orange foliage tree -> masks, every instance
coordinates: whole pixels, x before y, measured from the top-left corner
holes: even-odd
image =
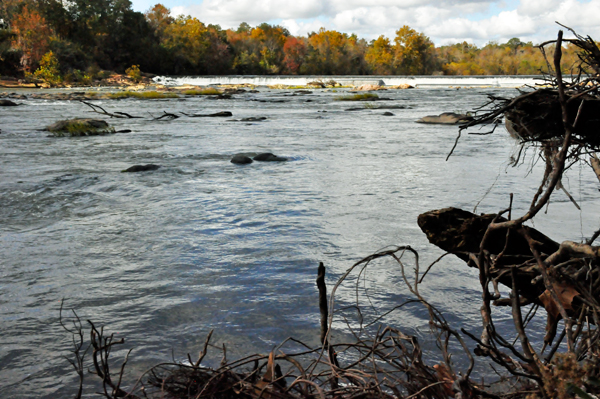
[[[37,68],[42,57],[48,51],[50,43],[52,32],[46,21],[38,11],[25,4],[17,15],[12,19],[12,29],[15,35],[13,42],[13,47],[22,52],[21,61],[21,66],[23,70],[29,72]]]
[[[145,16],[151,28],[153,28],[159,38],[164,37],[164,33],[168,26],[176,20],[170,15],[170,10],[163,5],[158,3],[146,12]]]
[[[298,73],[304,61],[307,51],[307,45],[305,40],[299,39],[293,36],[288,36],[283,48],[284,55],[283,66],[286,73],[294,74]]]
[[[308,38],[308,48],[306,60],[302,73],[332,75],[337,74],[341,75],[366,74],[368,68],[364,60],[364,55],[366,51],[367,45],[364,40],[360,40],[354,35],[350,35],[322,28],[316,33],[311,33]]]

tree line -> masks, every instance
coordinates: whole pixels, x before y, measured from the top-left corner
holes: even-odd
[[[547,68],[544,58],[535,45],[514,38],[505,43],[491,42],[481,48],[466,42],[436,47],[427,36],[407,26],[399,27],[393,40],[382,35],[371,41],[348,34],[322,28],[305,36],[294,36],[284,27],[264,23],[254,27],[242,22],[237,29],[223,29],[218,25],[206,24],[190,16],[173,16],[165,6],[157,4],[145,13],[134,11],[130,0],[2,0],[0,7],[0,75],[21,76],[34,73],[48,73],[48,68],[68,80],[81,81],[95,77],[104,70],[121,72],[133,66],[144,72],[167,75],[287,74],[310,75],[493,75],[538,74]],[[564,49],[563,64],[564,72],[569,72],[578,59],[574,50],[568,46]]]

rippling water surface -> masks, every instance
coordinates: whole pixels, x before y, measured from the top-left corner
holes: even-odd
[[[24,100],[24,107],[0,107],[0,397],[69,397],[76,379],[62,355],[69,355],[70,340],[57,321],[61,298],[85,320],[90,319],[127,340],[127,348],[132,348],[132,374],[150,364],[199,352],[209,330],[215,329],[214,341],[226,344],[230,358],[267,350],[291,335],[314,345],[318,342],[317,294],[314,282],[319,260],[327,265],[329,285],[356,261],[388,245],[409,244],[420,252],[424,266],[442,254],[429,244],[415,222],[419,213],[452,205],[472,210],[479,201],[478,212],[495,212],[508,206],[509,192],[514,192],[517,212],[524,211],[539,181],[541,164],[528,173],[536,158],[529,154],[524,164],[517,169],[507,166],[517,147],[502,128],[488,136],[463,136],[452,158],[444,160],[456,139],[457,127],[415,124],[415,120],[425,115],[469,110],[485,102],[487,94],[516,95],[512,89],[475,88],[467,90],[439,88],[380,92],[390,101],[372,102],[365,111],[344,111],[365,104],[333,101],[339,93],[317,90],[308,95],[293,95],[292,91],[260,89],[260,93],[245,93],[228,100],[190,98],[150,101],[128,100],[96,101],[109,111],[123,111],[145,119],[109,120],[119,129],[131,129],[133,133],[81,138],[51,138],[39,129],[59,119],[94,116],[85,105],[74,102]],[[565,184],[583,208],[582,214],[559,192],[545,214],[534,225],[556,240],[588,237],[599,224],[598,216],[597,182],[588,170],[574,167]],[[476,274],[457,260],[448,258],[430,274],[422,292],[446,313],[449,321],[477,332],[479,291]],[[382,261],[366,274],[371,303],[381,312],[408,298],[396,265]],[[258,123],[230,122],[220,118],[181,118],[170,121],[150,120],[164,112],[207,113],[230,110],[236,119],[253,116],[269,118]],[[393,313],[384,321],[411,331],[427,330],[426,315],[416,307]],[[269,152],[290,158],[288,162],[238,166],[228,162],[233,154]],[[129,166],[148,163],[161,164],[160,170],[141,173],[120,173]],[[354,292],[351,286],[340,291],[339,306],[352,303]],[[403,109],[379,110],[373,106],[407,106]],[[377,312],[367,306],[367,316]]]

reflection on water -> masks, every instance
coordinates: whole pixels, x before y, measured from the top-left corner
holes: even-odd
[[[290,92],[261,89],[259,93],[238,94],[233,100],[185,99],[162,101],[119,100],[98,102],[107,110],[143,115],[171,112],[204,113],[230,110],[236,119],[265,116],[267,121],[248,123],[230,122],[217,118],[182,118],[166,122],[143,119],[110,121],[119,129],[132,129],[133,133],[110,136],[54,139],[37,130],[59,119],[91,115],[83,104],[32,100],[24,106],[0,109],[2,125],[0,140],[0,394],[4,397],[54,397],[68,394],[75,379],[62,355],[68,355],[69,338],[58,325],[58,309],[62,298],[83,317],[105,325],[134,348],[132,366],[135,371],[155,362],[199,351],[209,330],[215,329],[215,342],[225,342],[231,357],[269,349],[291,335],[317,345],[319,322],[315,281],[318,261],[325,262],[330,285],[354,262],[388,245],[410,244],[420,252],[424,266],[441,254],[429,244],[415,222],[419,212],[450,206],[472,209],[480,201],[478,212],[493,212],[506,207],[509,193],[515,193],[516,211],[524,211],[540,178],[538,168],[528,175],[528,163],[516,170],[506,165],[516,146],[504,131],[488,136],[464,136],[452,158],[444,160],[456,137],[457,127],[414,124],[415,120],[425,115],[469,110],[485,101],[487,93],[510,95],[507,89],[469,89],[421,89],[383,92],[387,105],[403,105],[409,108],[390,110],[394,115],[385,117],[374,102],[365,111],[344,111],[356,105],[332,101],[339,93],[319,90],[304,96],[289,96]],[[447,315],[449,321],[477,331],[479,299],[477,274],[449,257],[431,272],[422,292]],[[557,240],[577,239],[594,231],[599,220],[584,219],[560,192],[535,226]],[[369,297],[376,309],[365,307],[366,318],[387,310],[408,298],[396,265],[383,261],[366,274]],[[598,209],[595,177],[585,169],[572,169],[566,182],[587,215]],[[419,307],[408,307],[384,319],[410,331],[427,331],[426,316]],[[270,152],[290,158],[290,162],[239,166],[228,163],[232,155],[241,152]],[[132,164],[161,164],[158,171],[133,174],[119,173]],[[355,287],[350,284],[339,291],[338,304],[342,307],[354,301]],[[257,102],[252,99],[287,101],[282,103]]]

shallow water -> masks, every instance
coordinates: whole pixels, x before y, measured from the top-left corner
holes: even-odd
[[[440,88],[381,92],[389,101],[373,102],[370,106],[403,105],[407,109],[344,111],[362,104],[333,101],[340,92],[316,90],[312,94],[292,96],[292,91],[260,89],[260,93],[245,93],[227,101],[196,98],[149,101],[130,100],[98,101],[107,111],[123,111],[145,119],[109,120],[119,129],[132,129],[132,133],[98,137],[51,138],[39,129],[59,119],[96,116],[85,105],[73,102],[25,100],[25,106],[0,108],[0,397],[67,397],[73,392],[74,374],[61,355],[69,355],[69,337],[57,323],[61,298],[85,320],[90,319],[127,340],[127,348],[134,348],[131,363],[133,372],[172,357],[182,361],[187,353],[198,353],[209,330],[215,329],[214,342],[226,343],[230,358],[268,350],[291,335],[316,346],[318,340],[319,318],[315,282],[317,262],[325,262],[330,286],[356,261],[388,245],[409,244],[420,252],[422,266],[436,259],[442,252],[429,244],[415,222],[421,212],[451,206],[491,213],[507,207],[509,193],[515,193],[515,213],[524,212],[540,179],[541,164],[528,171],[536,158],[530,153],[519,169],[507,166],[517,146],[503,129],[489,136],[464,135],[452,157],[445,159],[457,135],[457,127],[415,124],[415,120],[426,115],[469,110],[485,102],[487,93],[514,95],[515,90],[492,88],[460,90]],[[534,225],[557,241],[591,235],[599,223],[597,194],[598,182],[588,169],[574,167],[564,182],[582,207],[582,214],[559,192],[547,211]],[[429,274],[422,292],[444,312],[450,322],[478,332],[479,284],[475,272],[449,256]],[[382,261],[369,268],[366,285],[371,303],[382,313],[408,297],[396,265]],[[220,118],[181,118],[166,122],[149,119],[166,112],[208,113],[229,110],[235,117],[266,116],[264,123],[229,122]],[[427,329],[426,313],[413,306],[389,316],[383,321],[416,333]],[[235,165],[228,162],[233,154],[269,152],[290,158],[289,162]],[[161,164],[158,171],[129,174],[119,173],[133,164]],[[352,303],[356,291],[350,283],[337,294],[339,307]],[[336,333],[343,335],[343,322],[336,320]],[[377,312],[365,305],[366,318]],[[282,102],[260,102],[256,100],[286,100]]]

